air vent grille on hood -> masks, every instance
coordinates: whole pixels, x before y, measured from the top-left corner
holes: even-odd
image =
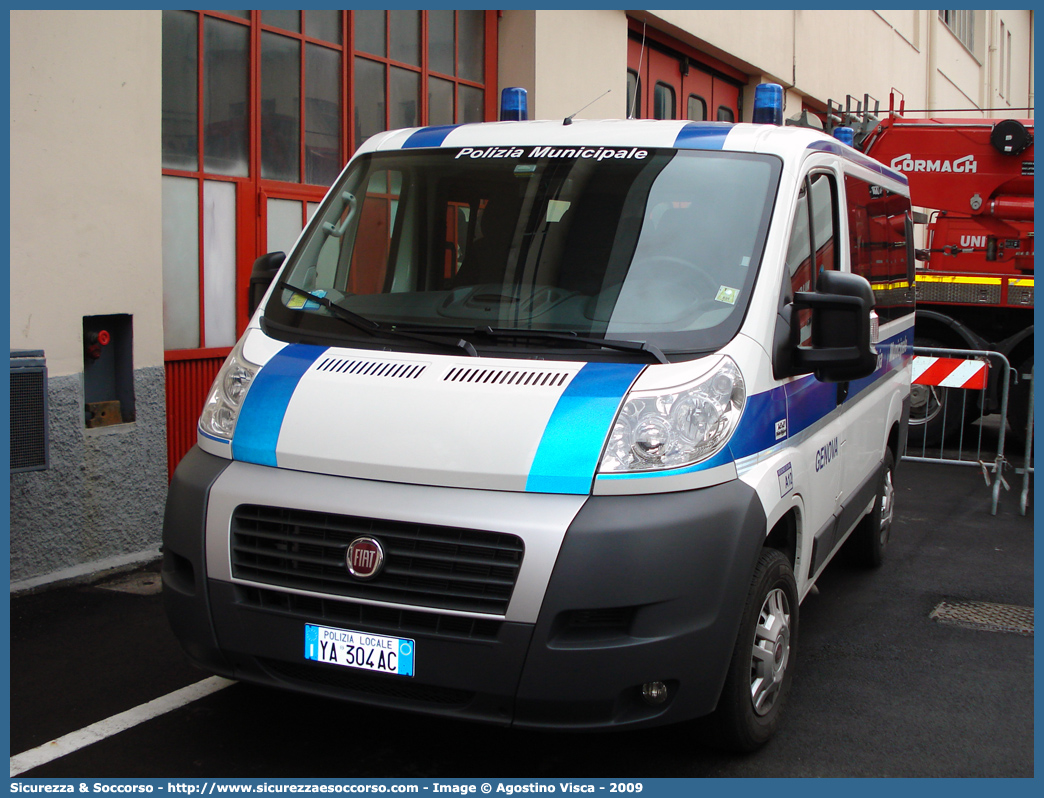
[[[483,368],[454,368],[444,377],[444,381],[462,383],[497,385],[512,385],[518,387],[562,387],[569,379],[572,373],[568,371],[538,369],[534,370],[522,369]]]
[[[324,359],[314,367],[319,371],[360,376],[409,379],[416,379],[426,370],[428,363],[408,363],[380,360],[348,358],[330,358]]]

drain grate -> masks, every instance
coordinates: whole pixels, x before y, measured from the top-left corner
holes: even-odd
[[[1026,636],[1034,636],[1034,608],[1029,607],[973,601],[953,602],[942,601],[936,606],[929,617],[943,623],[976,630],[1014,633]]]

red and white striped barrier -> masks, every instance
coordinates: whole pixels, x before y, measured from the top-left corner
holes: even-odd
[[[989,364],[986,361],[924,356],[915,356],[913,363],[913,384],[980,390],[986,389]]]

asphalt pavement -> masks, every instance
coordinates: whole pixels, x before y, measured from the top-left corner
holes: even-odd
[[[1020,516],[1017,478],[992,516],[989,491],[976,468],[903,462],[898,471],[894,535],[883,567],[867,572],[840,561],[830,565],[802,606],[796,676],[783,728],[765,748],[747,757],[726,756],[713,749],[698,722],[638,732],[598,734],[536,733],[376,710],[237,684],[26,772],[27,777],[345,777],[432,778],[497,777],[616,777],[1033,776],[1033,636],[1003,629],[1012,611],[1021,618],[1033,604],[1033,515]],[[11,755],[15,755],[207,678],[186,661],[163,616],[156,563],[133,573],[11,597]],[[945,622],[931,616],[942,606],[970,609],[971,617]]]

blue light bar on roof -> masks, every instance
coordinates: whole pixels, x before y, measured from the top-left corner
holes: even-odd
[[[528,117],[528,105],[527,90],[519,87],[510,87],[502,89],[500,112],[500,121],[526,121]]]
[[[783,89],[780,84],[772,83],[764,83],[758,85],[755,90],[752,122],[756,124],[766,124],[781,125],[783,120]]]
[[[849,146],[854,146],[854,132],[853,128],[845,126],[835,128],[833,135],[836,139]]]

